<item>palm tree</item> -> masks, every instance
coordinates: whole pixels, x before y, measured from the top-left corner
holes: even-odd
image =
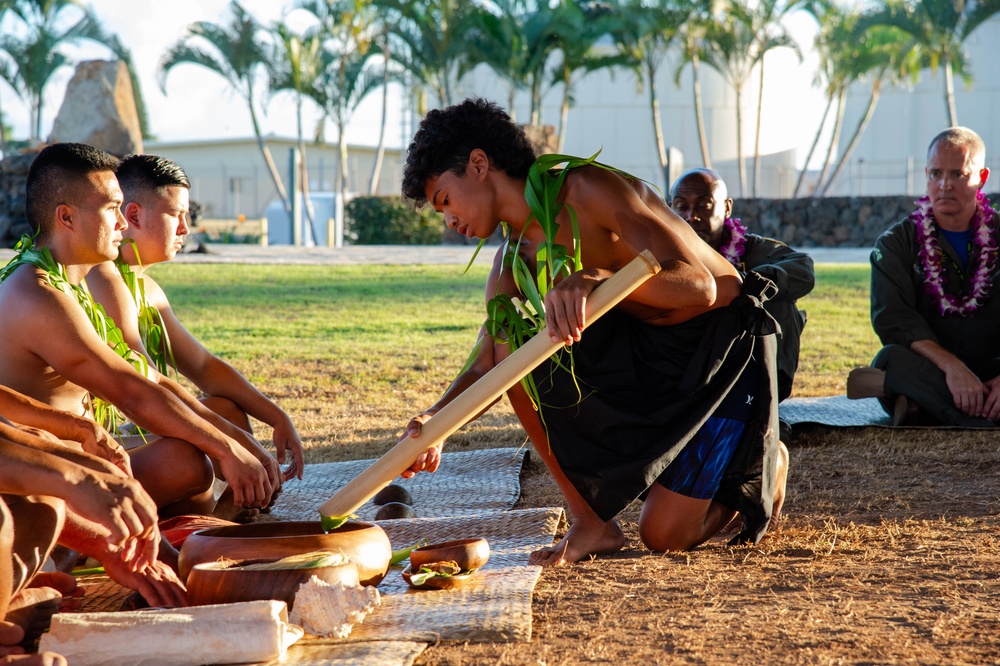
[[[692,0],[689,4],[691,12],[682,26],[679,37],[681,44],[680,60],[675,72],[675,84],[679,86],[684,68],[690,63],[692,70],[692,88],[694,109],[703,165],[707,168],[712,168],[706,133],[700,83],[700,69],[701,55],[707,47],[706,36],[710,26],[714,25],[717,0]]]
[[[296,112],[296,131],[300,157],[300,185],[309,228],[316,244],[321,242],[316,229],[309,192],[309,178],[302,116],[304,99],[312,97],[313,87],[322,67],[322,41],[318,31],[314,28],[303,35],[294,34],[285,24],[279,23],[273,26],[272,31],[276,42],[268,65],[269,85],[270,93],[291,92],[294,97]]]
[[[913,38],[915,48],[921,49],[929,59],[929,67],[942,69],[944,84],[944,98],[948,122],[955,127],[958,123],[954,97],[954,74],[961,76],[967,85],[971,84],[971,73],[968,68],[968,57],[962,46],[966,39],[987,20],[1000,11],[1000,0],[886,0],[884,6],[868,14],[859,24],[859,30],[863,31],[874,25],[883,25],[895,27]]]
[[[415,80],[419,94],[418,113],[426,113],[425,93],[428,88],[436,96],[438,104],[445,106],[452,105],[458,84],[459,71],[469,54],[465,38],[472,25],[474,16],[480,9],[466,0],[372,0],[373,5],[387,14],[392,26],[394,60]]]
[[[665,193],[671,186],[666,147],[660,113],[660,102],[656,84],[658,72],[671,46],[678,38],[685,23],[692,17],[695,7],[686,0],[623,0],[620,6],[619,21],[611,33],[618,50],[624,57],[627,67],[633,71],[639,83],[640,89],[645,88],[648,95],[657,150],[664,177]],[[707,145],[699,113],[698,119],[704,163],[709,164]],[[700,91],[697,100],[697,108],[700,109]]]
[[[470,27],[467,37],[468,58],[463,63],[458,75],[463,75],[479,64],[486,64],[506,84],[508,100],[507,109],[513,120],[517,118],[514,103],[516,92],[529,90],[530,116],[538,119],[541,84],[546,63],[556,46],[549,7],[527,0],[497,0],[481,11],[470,15]]]
[[[765,74],[765,57],[769,51],[784,47],[793,49],[801,61],[802,56],[798,46],[780,23],[783,16],[796,4],[778,0],[759,0],[756,4],[747,8],[756,37],[756,50],[759,61],[759,83],[754,148],[752,195],[755,199],[760,178],[760,142]]]
[[[372,66],[371,61],[376,52],[373,48],[359,48],[357,44],[336,50],[329,43],[323,51],[323,67],[314,87],[314,98],[321,108],[323,115],[317,128],[317,139],[322,140],[324,124],[328,120],[332,121],[338,132],[338,156],[337,178],[340,200],[345,202],[348,188],[348,148],[346,140],[346,129],[351,117],[365,97],[383,84],[385,64]],[[335,218],[335,227],[332,245],[339,247],[343,245],[343,216],[338,214]]]
[[[60,51],[62,46],[84,39],[103,44],[107,37],[96,16],[90,8],[77,0],[16,0],[7,7],[19,24],[17,28],[0,36],[0,50],[7,55],[7,63],[4,78],[29,106],[31,141],[40,141],[45,88],[55,72],[63,66],[70,64],[68,57]],[[67,20],[66,10],[71,8],[83,14],[75,20]]]
[[[256,19],[243,8],[237,0],[233,0],[229,5],[229,21],[221,25],[206,21],[194,22],[187,27],[187,33],[162,56],[158,69],[160,87],[166,93],[166,76],[178,65],[187,63],[201,66],[222,76],[247,105],[258,146],[286,213],[291,214],[291,201],[262,134],[256,110],[258,91],[265,85],[261,78],[270,53],[265,41],[266,32]]]
[[[735,103],[737,150],[737,158],[740,186],[740,197],[746,190],[746,170],[743,157],[742,122],[742,101],[743,89],[759,59],[757,35],[753,28],[752,21],[744,6],[737,2],[731,2],[724,13],[706,26],[704,43],[698,50],[699,59],[719,73],[735,93]]]
[[[818,185],[817,196],[824,196],[843,169],[857,145],[873,114],[883,87],[886,83],[896,83],[916,76],[926,61],[920,48],[914,46],[912,38],[907,34],[891,26],[877,25],[868,28],[858,39],[852,40],[849,76],[856,80],[871,78],[871,89],[868,104],[847,146],[840,156],[833,172],[827,181]]]
[[[617,53],[605,54],[595,48],[597,41],[609,32],[612,18],[608,5],[598,2],[581,3],[568,0],[562,0],[554,10],[555,27],[554,42],[562,58],[552,72],[553,82],[562,86],[562,94],[560,110],[560,121],[557,136],[557,153],[563,153],[569,109],[572,102],[574,88],[578,81],[576,77],[577,72],[587,73],[620,63],[622,59]]]
[[[820,66],[815,83],[823,86],[827,101],[814,138],[798,176],[792,195],[797,197],[827,122],[831,110],[836,102],[836,118],[833,135],[839,138],[847,89],[852,80],[850,62],[853,52],[843,46],[851,43],[858,14],[846,10],[835,0],[816,0],[805,5],[804,9],[814,16],[820,28],[814,39],[814,47],[820,58]],[[825,177],[835,143],[831,140],[817,186],[813,189],[814,194]]]

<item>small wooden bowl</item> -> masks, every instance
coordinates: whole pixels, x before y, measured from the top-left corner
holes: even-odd
[[[190,571],[187,581],[188,601],[194,606],[271,599],[286,601],[290,610],[300,585],[315,576],[326,583],[342,583],[349,586],[358,586],[359,582],[357,567],[348,561],[336,565],[306,569],[248,570],[233,567],[233,561],[197,563]],[[238,566],[275,560],[251,560],[234,563]]]
[[[461,586],[475,574],[472,572],[462,575],[442,576],[433,576],[429,578],[420,585],[414,584],[411,579],[413,572],[413,564],[403,570],[401,574],[404,580],[412,587],[416,589],[453,589]]]
[[[464,571],[472,571],[480,568],[488,562],[490,555],[490,548],[486,539],[466,539],[449,541],[425,546],[412,550],[409,556],[409,560],[414,571],[418,570],[423,564],[446,561],[454,561]]]
[[[186,580],[194,565],[204,562],[212,562],[225,558],[238,561],[252,559],[276,560],[287,556],[325,549],[342,552],[357,568],[359,578],[362,585],[377,585],[388,572],[392,551],[388,537],[380,526],[370,523],[351,521],[328,533],[324,533],[318,521],[266,522],[202,530],[190,535],[181,548],[178,568],[181,579]]]

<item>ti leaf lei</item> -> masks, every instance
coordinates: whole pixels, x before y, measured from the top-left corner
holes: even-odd
[[[172,372],[176,378],[176,364],[165,324],[159,311],[147,302],[144,279],[120,255],[115,261],[115,265],[130,293],[136,305],[138,316],[138,326],[143,345],[149,357],[158,371],[166,376]],[[125,242],[130,243],[141,268],[142,264],[134,239],[126,239]]]
[[[148,371],[148,362],[144,356],[130,349],[124,339],[122,332],[111,318],[107,316],[102,305],[95,301],[83,279],[79,285],[72,284],[66,275],[65,266],[54,260],[48,248],[34,246],[34,237],[25,233],[15,246],[16,255],[0,270],[0,284],[4,281],[21,265],[32,264],[43,272],[47,284],[71,297],[81,306],[95,330],[114,352],[127,361],[141,374],[146,375]],[[118,408],[102,399],[92,395],[92,403],[95,420],[109,431],[117,435],[125,418]]]
[[[486,332],[499,344],[508,344],[512,353],[545,327],[544,297],[559,280],[583,268],[577,212],[570,205],[558,199],[569,170],[585,166],[596,166],[634,180],[633,175],[596,161],[600,151],[588,158],[557,154],[539,156],[529,169],[525,189],[525,198],[531,213],[518,238],[512,238],[509,225],[503,222],[505,240],[502,267],[510,270],[515,284],[525,300],[502,293],[495,294],[487,304]],[[536,269],[534,274],[518,250],[526,230],[533,224],[538,224],[545,236],[536,252]],[[572,249],[555,241],[561,224],[556,220],[565,207],[572,230]],[[568,370],[573,377],[571,350],[564,349],[551,357],[557,367]],[[533,377],[529,372],[520,382],[537,408],[540,399]],[[569,355],[568,366],[561,357],[563,351]],[[478,344],[466,365],[470,364],[478,349]],[[485,242],[484,238],[476,251],[476,255]],[[475,253],[469,265],[475,260]]]

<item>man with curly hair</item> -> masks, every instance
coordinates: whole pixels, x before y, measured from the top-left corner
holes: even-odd
[[[560,543],[532,554],[532,563],[555,565],[622,548],[625,536],[614,517],[638,496],[645,498],[638,529],[643,542],[653,550],[686,550],[708,540],[740,514],[743,526],[739,540],[758,541],[781,512],[788,456],[776,439],[777,410],[774,395],[774,324],[759,304],[773,285],[761,278],[744,285],[736,269],[707,244],[644,182],[595,163],[570,170],[560,193],[559,229],[554,242],[572,248],[575,242],[568,210],[575,210],[583,268],[565,278],[545,294],[545,321],[550,338],[572,347],[574,376],[550,364],[534,371],[544,422],[520,385],[507,392],[516,414],[567,500],[573,523]],[[535,155],[522,130],[495,103],[474,99],[426,115],[409,147],[402,194],[419,205],[428,202],[443,215],[447,226],[468,237],[487,238],[505,221],[527,266],[532,270],[545,233],[532,220],[524,189]],[[663,268],[611,312],[587,327],[585,305],[590,292],[647,248]],[[484,327],[475,356],[436,404],[411,420],[405,433],[417,437],[424,422],[508,355],[506,341],[486,336]],[[487,283],[487,299],[498,293],[520,296],[500,248]],[[421,454],[404,476],[439,467],[439,444]]]

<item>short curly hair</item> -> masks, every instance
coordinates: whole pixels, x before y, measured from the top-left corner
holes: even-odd
[[[408,148],[402,183],[402,195],[417,207],[427,204],[425,190],[427,181],[448,171],[463,175],[471,152],[477,148],[483,150],[497,167],[513,178],[525,178],[536,157],[535,153],[522,128],[515,124],[504,110],[493,102],[480,98],[470,98],[459,104],[430,111],[422,121]]]

